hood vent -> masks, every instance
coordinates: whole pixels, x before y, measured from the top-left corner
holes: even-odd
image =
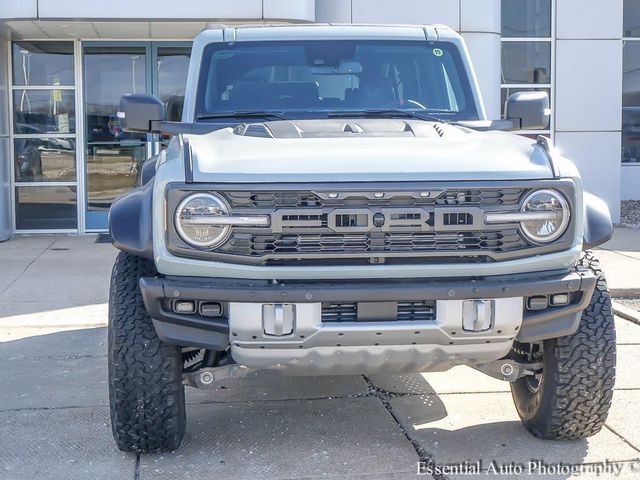
[[[346,123],[343,128],[343,132],[347,133],[351,133],[358,134],[364,133],[364,130],[358,125],[354,123]]]
[[[462,133],[458,128],[448,128],[443,124],[419,120],[385,119],[370,119],[358,119],[282,120],[260,123],[242,124],[233,129],[235,135],[249,137],[283,139],[304,138],[374,137],[387,137],[442,138],[445,133],[449,136]]]
[[[237,135],[253,137],[264,138],[275,138],[271,132],[264,123],[254,123],[252,124],[241,124],[234,128],[234,133]]]
[[[435,123],[434,122],[433,127],[440,137],[443,137],[445,133],[445,131],[444,124],[439,123]]]

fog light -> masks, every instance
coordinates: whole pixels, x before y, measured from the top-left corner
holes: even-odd
[[[570,295],[567,293],[564,293],[560,294],[555,294],[551,296],[551,305],[556,306],[564,306],[569,304],[570,302]]]
[[[175,313],[184,314],[191,314],[195,312],[195,302],[191,301],[175,301],[173,305],[173,309]]]
[[[548,300],[546,296],[536,296],[534,297],[529,297],[527,303],[527,308],[534,311],[543,310],[548,307]]]

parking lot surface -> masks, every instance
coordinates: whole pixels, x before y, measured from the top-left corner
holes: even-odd
[[[333,377],[287,377],[266,371],[223,382],[210,391],[187,390],[188,433],[180,449],[169,454],[140,456],[118,452],[111,437],[107,390],[106,323],[108,279],[116,251],[108,244],[95,244],[95,237],[38,236],[17,238],[0,245],[0,453],[0,479],[265,479],[304,479],[327,478],[400,479],[433,477],[417,475],[419,463],[442,465],[466,462],[481,469],[476,478],[523,478],[520,473],[493,474],[492,468],[539,460],[550,466],[558,464],[604,466],[611,462],[622,470],[617,478],[640,479],[640,425],[640,378],[636,372],[640,361],[640,325],[617,317],[618,331],[618,371],[613,407],[604,431],[589,439],[570,442],[552,442],[535,439],[522,427],[512,403],[508,385],[463,366],[443,373]],[[532,478],[596,478],[595,474],[547,473]],[[475,478],[462,474],[449,473],[445,478]],[[604,254],[615,257],[615,250]],[[607,272],[612,279],[617,272]]]

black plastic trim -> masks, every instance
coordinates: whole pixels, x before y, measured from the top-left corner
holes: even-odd
[[[594,248],[605,243],[613,237],[613,224],[607,204],[601,199],[592,194],[585,192],[584,198],[585,208],[585,216],[583,242],[583,249],[586,250]]]
[[[157,163],[159,156],[157,155],[146,160],[143,164],[141,170],[139,182],[139,186],[143,186],[150,182],[154,178],[156,173]]]
[[[197,347],[217,351],[224,351],[230,342],[227,334],[216,332],[185,324],[177,324],[153,319],[154,327],[158,336],[163,342],[181,346],[186,346]]]
[[[213,333],[228,335],[228,320],[224,318],[206,318],[196,314],[188,315],[175,314],[168,309],[168,299],[180,299],[201,301],[265,303],[354,302],[383,302],[414,301],[418,299],[443,300],[523,297],[568,292],[579,293],[579,302],[562,307],[553,307],[541,312],[524,311],[523,323],[516,338],[520,341],[540,340],[569,334],[576,330],[580,320],[580,314],[588,304],[597,280],[590,270],[545,272],[541,274],[527,274],[481,279],[396,281],[392,280],[331,282],[307,282],[275,283],[259,280],[217,279],[189,277],[146,277],[139,280],[146,308],[156,325],[169,324],[190,328],[193,335],[188,342],[178,344],[200,346],[205,342],[198,333],[205,337]]]
[[[153,259],[152,215],[153,186],[155,182],[149,182],[144,185],[131,190],[115,200],[111,206],[108,217],[109,229],[115,247],[141,257]]]
[[[184,138],[183,141],[184,161],[185,175],[185,180],[187,184],[193,183],[193,165],[192,152],[188,138]]]

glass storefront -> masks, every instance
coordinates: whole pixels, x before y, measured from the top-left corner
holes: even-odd
[[[48,41],[26,42],[12,42],[12,98],[13,105],[12,130],[13,174],[16,226],[17,231],[70,230],[103,230],[107,228],[107,213],[113,199],[137,185],[141,164],[152,154],[167,144],[168,139],[122,132],[117,115],[119,98],[126,93],[150,93],[158,96],[166,103],[169,120],[181,119],[191,45],[187,42],[96,42]],[[83,86],[81,90],[76,86],[78,73]],[[83,192],[82,198],[78,198],[78,192]]]
[[[640,1],[625,0],[624,7],[624,32],[625,38],[623,44],[623,86],[622,109],[622,164],[627,165],[640,165]]]
[[[12,143],[16,229],[21,230],[73,230],[78,229],[77,201],[76,97],[75,74],[75,49],[73,41],[61,42],[38,41],[34,42],[13,42],[12,47]]]
[[[503,107],[509,95],[521,91],[544,91],[548,93],[553,107],[552,77],[553,51],[552,13],[555,0],[509,0],[502,2],[502,103]],[[546,129],[539,132],[528,132],[533,133],[551,134],[551,125],[547,125]]]
[[[551,25],[552,0],[502,0],[502,36],[508,38],[547,38],[552,36]]]
[[[83,51],[84,69],[84,85],[86,140],[86,216],[88,229],[99,229],[104,223],[104,218],[113,200],[135,186],[139,167],[147,156],[146,135],[125,133],[121,128],[116,114],[120,97],[127,93],[145,93],[150,90],[147,75],[147,49],[144,45],[138,46],[85,46]]]
[[[116,44],[86,42],[83,48],[84,94],[84,105],[86,140],[86,201],[85,206],[86,229],[91,230],[105,229],[108,210],[114,199],[134,187],[138,182],[142,164],[159,146],[154,144],[162,140],[151,135],[125,133],[121,128],[116,114],[120,97],[128,93],[153,93],[166,102],[169,119],[176,120],[181,118],[190,52],[190,45],[166,45],[147,42],[133,42]]]

